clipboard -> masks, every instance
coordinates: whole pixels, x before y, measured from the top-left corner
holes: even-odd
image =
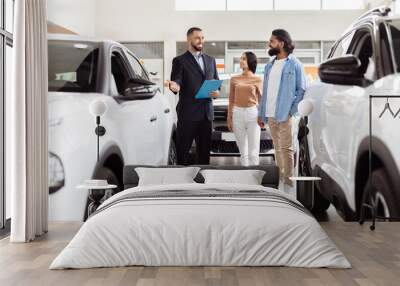
[[[199,90],[195,96],[196,99],[205,99],[210,98],[210,92],[218,90],[221,86],[223,81],[221,80],[205,80]]]

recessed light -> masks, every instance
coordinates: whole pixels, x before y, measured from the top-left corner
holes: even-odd
[[[87,49],[88,47],[88,45],[84,44],[77,43],[73,45],[75,48],[80,49]]]

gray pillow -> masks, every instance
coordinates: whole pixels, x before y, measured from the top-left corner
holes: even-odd
[[[206,184],[211,183],[234,183],[238,184],[257,185],[262,185],[262,180],[266,172],[262,170],[224,170],[208,169],[200,171],[201,174],[204,178]]]
[[[172,184],[176,184],[195,183],[194,179],[198,173],[200,169],[199,167],[194,167],[172,168],[156,168],[136,167],[135,170],[139,177],[139,181],[138,186],[159,185]]]

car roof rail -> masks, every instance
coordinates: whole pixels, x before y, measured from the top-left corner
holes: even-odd
[[[366,12],[365,13],[358,17],[357,21],[367,17],[376,15],[377,16],[386,16],[391,12],[391,8],[387,6],[378,6],[380,7],[376,7]]]

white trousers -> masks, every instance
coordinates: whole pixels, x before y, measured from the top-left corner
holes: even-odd
[[[232,118],[233,132],[234,132],[239,151],[240,151],[240,160],[242,166],[259,165],[259,161],[260,139],[261,130],[257,122],[258,110],[257,106],[250,107],[244,108],[235,106],[233,109]]]

